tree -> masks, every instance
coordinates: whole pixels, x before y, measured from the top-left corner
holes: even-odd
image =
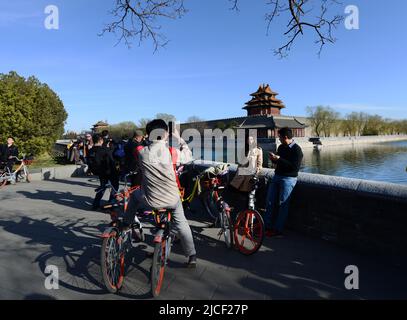
[[[335,123],[339,120],[339,113],[330,108],[331,107],[317,106],[315,107],[307,107],[307,112],[309,115],[311,126],[318,137],[322,134],[327,137],[331,136],[331,132],[334,128]]]
[[[373,135],[378,135],[383,133],[384,123],[384,121],[381,116],[377,115],[368,115],[367,117],[365,126],[363,131],[363,135],[368,135],[366,136]]]
[[[172,121],[173,122],[177,121],[176,120],[176,117],[174,115],[165,113],[157,113],[155,118],[157,119],[161,119],[165,121],[167,123]]]
[[[189,123],[202,122],[206,120],[197,116],[191,116],[187,118],[186,122]]]
[[[147,123],[151,121],[151,119],[147,118],[141,118],[138,122],[138,128],[145,128],[147,124]]]
[[[223,131],[226,129],[226,124],[222,121],[220,121],[216,123],[214,127],[214,129],[219,129]]]
[[[130,121],[125,121],[127,122],[121,122],[117,124],[111,125],[108,128],[110,136],[114,139],[120,139],[124,138],[126,139],[132,137],[137,127],[135,123]]]
[[[332,32],[343,20],[343,16],[339,14],[329,14],[330,11],[340,11],[335,7],[341,4],[336,0],[266,0],[268,11],[264,14],[268,33],[274,20],[282,19],[278,23],[286,28],[281,32],[286,39],[274,52],[281,57],[286,56],[299,36],[303,36],[306,30],[311,30],[316,36],[315,42],[319,47],[318,55],[325,44],[336,42]],[[179,19],[187,13],[183,0],[115,0],[112,12],[114,21],[104,27],[101,34],[108,33],[115,33],[118,37],[118,44],[122,41],[130,48],[133,37],[138,39],[139,46],[145,40],[151,40],[155,51],[164,46],[169,42],[162,30],[161,19]],[[239,12],[239,0],[228,0],[231,4],[231,9]]]
[[[64,134],[63,134],[61,138],[64,139],[77,139],[77,138],[80,134],[74,131],[68,131]]]
[[[324,120],[322,126],[322,133],[323,131],[325,137],[329,137],[335,132],[337,124],[339,120],[339,113],[335,111],[329,107],[326,107],[324,111]]]
[[[56,140],[60,138],[64,132],[64,126],[67,116],[64,106],[57,94],[49,88],[47,84],[41,83],[38,79],[33,76],[26,79],[20,76],[15,72],[11,72],[8,74],[0,74],[0,138],[5,139],[9,134],[14,137],[18,146],[22,153],[30,153],[37,155],[50,151]]]
[[[353,112],[345,116],[345,125],[346,133],[350,135],[351,136],[359,136],[362,134],[364,127],[366,123],[366,114],[361,112]]]
[[[345,128],[345,124],[346,120],[341,119],[337,119],[333,124],[332,131],[333,135],[337,137],[342,136],[343,136],[345,131],[344,128]]]

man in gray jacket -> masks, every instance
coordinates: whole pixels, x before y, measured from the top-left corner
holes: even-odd
[[[156,119],[147,124],[146,129],[148,140],[146,146],[141,146],[137,148],[136,156],[137,156],[142,175],[142,188],[132,193],[131,197],[125,218],[125,223],[129,224],[133,223],[136,212],[140,209],[150,208],[155,209],[167,208],[174,209],[172,220],[172,232],[179,237],[185,254],[188,258],[187,267],[196,267],[196,253],[191,230],[184,213],[174,168],[172,155],[166,143],[168,136],[168,127],[164,120]]]

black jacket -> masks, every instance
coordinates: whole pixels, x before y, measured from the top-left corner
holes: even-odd
[[[90,151],[89,158],[89,165],[92,172],[100,177],[106,178],[117,175],[117,171],[113,157],[111,149],[107,147],[101,146],[93,146]]]
[[[7,162],[11,161],[12,162],[17,161],[14,159],[10,159],[9,161],[9,157],[12,156],[18,157],[19,151],[18,153],[18,149],[14,144],[9,147],[8,146],[7,144],[3,145],[2,145],[0,149],[0,161],[3,162]]]
[[[287,145],[281,144],[278,149],[277,153],[280,157],[280,159],[276,161],[277,165],[275,170],[275,174],[283,176],[292,177],[297,177],[303,158],[303,154],[301,148],[298,144],[294,143],[291,147]]]

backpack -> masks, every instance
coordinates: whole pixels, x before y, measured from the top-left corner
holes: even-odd
[[[116,144],[116,146],[115,150],[113,154],[116,158],[124,158],[126,154],[125,152],[124,145],[121,141],[120,143]]]

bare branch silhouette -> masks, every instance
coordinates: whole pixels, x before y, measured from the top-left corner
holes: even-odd
[[[267,34],[269,34],[271,29],[272,23],[281,15],[284,19],[281,23],[285,26],[286,30],[283,34],[288,40],[275,50],[275,54],[281,57],[287,56],[298,37],[303,36],[306,30],[312,30],[316,36],[315,44],[319,46],[318,56],[326,44],[331,43],[335,43],[336,39],[333,35],[333,31],[343,20],[343,16],[339,14],[328,17],[331,6],[342,4],[337,0],[265,0],[271,10],[265,14],[265,18],[267,25]],[[145,40],[152,40],[155,51],[167,44],[168,40],[162,32],[161,19],[177,19],[182,17],[187,11],[184,5],[184,0],[115,0],[115,7],[111,13],[114,17],[115,21],[109,24],[103,29],[102,34],[108,32],[119,33],[118,38],[118,43],[124,41],[127,46],[130,47],[132,38],[138,38],[139,45]],[[228,0],[231,5],[230,10],[239,11],[239,0]]]
[[[115,8],[110,12],[116,20],[104,27],[101,35],[107,32],[118,34],[118,40],[117,44],[123,41],[130,48],[132,44],[132,38],[138,38],[139,45],[145,40],[152,40],[154,48],[154,52],[168,43],[168,40],[161,30],[162,28],[159,22],[159,18],[174,19],[181,18],[186,12],[184,5],[184,0],[115,0]]]

